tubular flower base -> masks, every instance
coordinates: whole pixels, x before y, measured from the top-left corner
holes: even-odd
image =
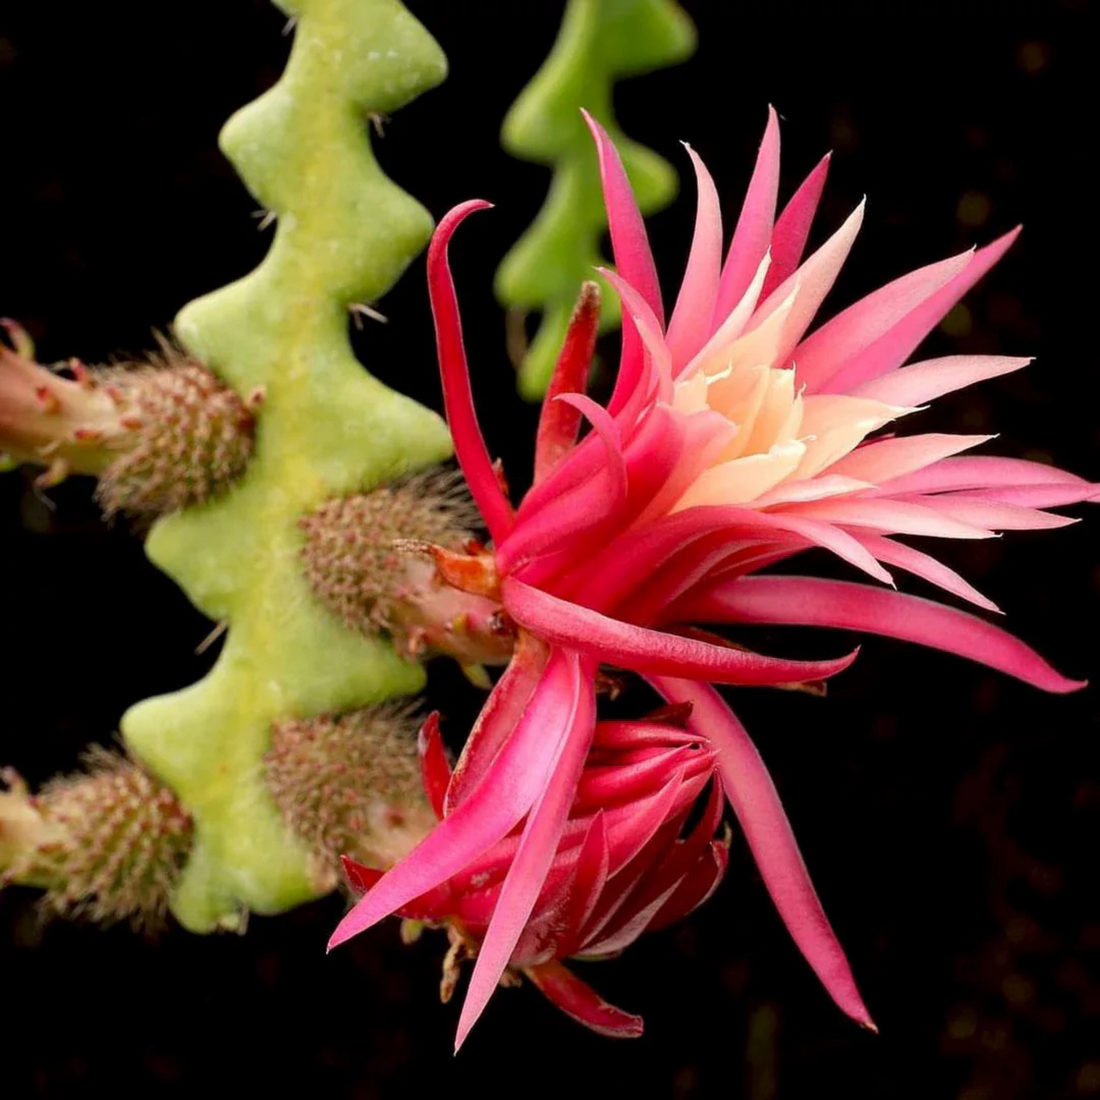
[[[331,941],[337,944],[460,874],[523,822],[522,835],[485,934],[460,1026],[461,1042],[520,943],[563,834],[595,726],[593,677],[600,662],[639,673],[672,704],[692,703],[690,728],[716,755],[721,781],[771,895],[798,946],[841,1008],[865,1027],[874,1026],[806,871],[773,784],[744,729],[710,685],[813,684],[843,670],[856,654],[829,661],[796,661],[758,655],[699,631],[695,624],[782,623],[856,629],[915,641],[969,657],[1051,692],[1079,689],[1020,641],[971,614],[876,586],[784,576],[752,577],[766,566],[819,546],[883,584],[893,584],[887,565],[912,574],[988,611],[994,605],[938,560],[895,539],[899,534],[980,540],[1002,530],[1057,527],[1072,522],[1045,509],[1097,498],[1097,486],[1042,464],[962,454],[988,437],[933,434],[872,436],[940,394],[1025,366],[1026,359],[955,357],[903,365],[930,330],[1012,243],[1014,232],[988,246],[911,272],[809,330],[856,237],[862,206],[808,259],[801,258],[829,162],[822,161],[776,218],[780,132],[773,110],[726,260],[715,184],[692,152],[700,196],[695,237],[677,304],[667,324],[646,233],[616,149],[593,121],[617,272],[606,272],[624,304],[623,356],[607,408],[582,394],[596,321],[594,288],[584,289],[546,399],[536,443],[534,484],[517,509],[505,497],[475,416],[447,247],[458,224],[487,203],[467,202],[442,219],[427,262],[447,414],[463,472],[495,545],[492,552],[448,564],[447,579],[497,597],[520,633],[516,653],[478,719],[446,792],[443,822],[410,856],[378,881],[343,922]],[[592,429],[577,443],[582,417]]]
[[[662,720],[598,723],[580,781],[538,895],[507,961],[503,976],[522,971],[559,1008],[593,1030],[616,1038],[641,1035],[642,1020],[609,1005],[560,962],[574,954],[596,959],[620,952],[646,930],[664,927],[688,913],[708,897],[723,876],[728,860],[728,841],[715,839],[723,810],[713,750],[675,718],[687,718],[691,708],[679,708]],[[400,908],[404,918],[448,929],[452,941],[441,988],[444,1001],[453,993],[460,959],[479,957],[493,914],[506,896],[509,870],[527,843],[526,832],[505,837],[446,881]],[[452,778],[434,714],[423,727],[419,743],[424,790],[445,830],[444,799]],[[383,873],[345,858],[349,883],[360,893],[371,890]],[[697,821],[686,835],[680,835],[709,783],[711,792]]]

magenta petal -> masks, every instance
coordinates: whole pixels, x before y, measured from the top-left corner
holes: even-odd
[[[550,765],[548,778],[528,817],[516,855],[506,876],[496,908],[479,951],[459,1020],[455,1050],[459,1049],[495,990],[521,937],[545,882],[566,823],[594,730],[595,705],[592,669],[585,669],[584,684],[576,693],[565,736],[558,738],[557,750]]]
[[[575,444],[580,423],[578,411],[555,400],[566,393],[584,393],[594,352],[599,323],[600,297],[598,284],[588,281],[583,286],[541,409],[536,441],[534,480],[536,484],[543,480],[562,458]]]
[[[717,752],[722,781],[766,885],[791,935],[839,1007],[863,1026],[876,1029],[858,991],[849,964],[817,897],[775,787],[759,754],[743,727],[715,690],[708,685],[661,678],[652,683],[669,701],[688,701],[694,704],[690,724],[709,740]]]
[[[451,813],[463,800],[469,792],[478,786],[501,748],[519,721],[543,673],[548,655],[548,649],[529,634],[520,635],[512,659],[483,706],[458,760],[444,802],[444,815]]]
[[[453,877],[489,849],[517,825],[544,791],[563,739],[569,731],[581,686],[577,659],[558,650],[552,654],[543,677],[520,721],[485,775],[485,780],[408,855],[384,876],[340,923],[329,942],[330,950]]]
[[[454,208],[440,221],[429,247],[427,263],[429,290],[435,326],[446,413],[457,456],[473,497],[492,537],[498,542],[506,536],[513,523],[512,508],[502,491],[476,417],[463,341],[460,315],[448,258],[448,247],[455,230],[470,213],[492,207],[488,202],[474,200]]]
[[[359,863],[346,855],[342,855],[341,860],[346,879],[350,887],[356,894],[361,895],[373,888],[384,874],[383,870],[368,867]]]
[[[687,364],[702,347],[710,334],[722,265],[722,222],[719,199],[714,182],[702,161],[689,145],[685,145],[695,171],[698,193],[697,214],[693,242],[680,292],[668,327],[667,342],[674,363],[674,373]]]
[[[1017,228],[976,252],[966,267],[945,285],[908,314],[905,318],[863,351],[853,357],[821,387],[821,392],[846,393],[901,366],[949,311],[999,260],[1019,235]]]
[[[823,679],[841,672],[854,660],[858,651],[839,659],[820,661],[799,661],[771,658],[643,628],[604,616],[588,608],[569,603],[510,578],[502,586],[504,607],[516,622],[551,643],[565,645],[609,664],[651,675],[690,676],[721,683],[765,685]]]
[[[573,407],[587,419],[604,445],[608,460],[605,468],[610,475],[614,505],[621,505],[627,498],[628,478],[622,443],[616,422],[604,408],[586,395],[575,393],[560,394],[556,400]]]
[[[760,297],[762,302],[796,270],[801,260],[828,173],[831,154],[826,154],[800,186],[776,221],[771,243],[772,262],[762,288]]]
[[[680,881],[675,891],[653,917],[647,930],[657,931],[675,924],[708,900],[722,880],[728,868],[729,854],[727,846],[721,841],[712,841],[709,846],[708,858],[699,859]]]
[[[438,712],[432,712],[424,723],[418,735],[418,753],[423,787],[431,807],[437,819],[444,817],[444,799],[452,777],[450,766],[440,732]]]
[[[747,193],[722,272],[712,327],[717,328],[733,310],[748,288],[771,243],[779,181],[780,139],[778,119],[774,107],[769,106],[768,121]]]
[[[615,264],[621,276],[637,290],[663,326],[664,314],[658,278],[644,223],[618,152],[606,130],[586,111],[581,111],[596,143]]]
[[[607,1003],[590,987],[559,962],[551,961],[525,971],[532,982],[555,1006],[578,1022],[601,1035],[612,1038],[637,1038],[643,1033],[642,1017],[629,1014]]]
[[[1063,677],[1028,646],[1001,629],[970,614],[923,598],[848,582],[805,577],[750,577],[720,584],[683,600],[677,610],[690,620],[819,626],[869,632],[929,646],[980,662],[1050,692],[1063,693],[1081,689],[1086,683]]]
[[[968,266],[974,256],[971,251],[913,271],[878,289],[844,310],[814,332],[799,345],[794,354],[798,379],[811,394],[825,388],[830,380],[879,339],[885,337]]]

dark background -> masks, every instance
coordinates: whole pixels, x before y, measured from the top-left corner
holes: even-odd
[[[297,1094],[339,1097],[556,1094],[661,1097],[956,1097],[967,1100],[1100,1096],[1100,912],[1094,887],[1100,801],[1095,692],[1053,698],[953,657],[874,640],[825,701],[744,691],[735,701],[773,770],[808,862],[883,1035],[864,1034],[834,1008],[786,935],[739,840],[720,894],[679,928],[647,938],[620,960],[585,969],[608,999],[646,1016],[646,1037],[619,1044],[584,1033],[529,990],[501,992],[457,1061],[450,1054],[458,1006],[435,1003],[441,939],[403,949],[391,923],[327,960],[322,947],[343,906],[335,896],[278,919],[254,919],[246,937],[197,938],[172,928],[153,944],[124,931],[39,923],[30,891],[0,894],[0,1088],[6,1096]],[[734,219],[770,100],[785,118],[785,195],[828,147],[837,151],[817,240],[868,192],[865,231],[833,301],[843,303],[904,271],[1026,223],[1013,253],[929,342],[929,351],[1036,354],[1029,370],[941,402],[920,424],[947,431],[1000,431],[999,453],[1043,458],[1100,479],[1095,322],[1096,5],[1088,0],[1033,0],[1029,3],[687,3],[700,28],[700,51],[689,65],[621,85],[617,99],[625,131],[686,166],[676,140],[689,139],[709,163]],[[142,349],[184,302],[249,270],[266,248],[249,198],[215,148],[221,121],[276,80],[289,46],[279,13],[260,0],[202,0],[129,6],[6,0],[0,13],[0,310],[33,330],[43,361]],[[73,765],[86,742],[108,739],[128,703],[195,681],[214,657],[193,652],[210,627],[146,561],[132,531],[103,527],[81,483],[53,490],[48,509],[19,472],[0,478],[5,649],[0,755],[36,783]],[[499,203],[455,249],[476,385],[492,445],[523,484],[534,414],[515,399],[490,284],[496,262],[537,210],[549,178],[544,169],[511,161],[497,148],[498,122],[553,41],[560,3],[411,2],[452,58],[448,85],[397,114],[378,149],[386,169],[435,213],[477,194]],[[948,548],[944,555],[1009,612],[1009,626],[1071,675],[1096,677],[1098,516],[1073,529]],[[392,321],[359,337],[361,356],[377,375],[439,407],[421,260],[382,306]],[[690,238],[690,200],[651,222],[667,290]],[[433,671],[433,694],[454,716],[470,713],[475,698],[442,669]]]

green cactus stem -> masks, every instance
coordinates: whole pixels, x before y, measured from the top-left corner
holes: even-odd
[[[529,311],[542,312],[540,328],[530,345],[512,354],[518,360],[520,393],[532,400],[542,397],[562,342],[580,284],[600,262],[600,240],[606,229],[595,150],[579,112],[585,107],[609,130],[619,148],[643,213],[650,214],[670,204],[679,188],[675,170],[661,157],[625,137],[615,124],[612,107],[613,83],[618,79],[648,72],[686,60],[695,47],[694,25],[673,0],[569,0],[560,33],[548,59],[514,104],[503,124],[502,145],[516,157],[552,166],[555,172],[546,202],[529,230],[506,256],[496,275],[496,296],[521,325]],[[618,299],[605,285],[602,327],[614,327],[619,321]]]
[[[310,845],[292,835],[263,780],[274,723],[348,711],[421,688],[424,674],[382,638],[367,638],[349,629],[312,594],[299,564],[305,535],[298,522],[328,499],[369,489],[383,480],[441,460],[449,454],[449,437],[439,417],[376,382],[353,357],[348,338],[349,308],[381,297],[427,242],[433,223],[425,210],[384,176],[369,149],[368,116],[390,113],[443,80],[447,64],[435,41],[397,0],[297,0],[279,5],[296,19],[295,41],[286,71],[273,88],[228,120],[220,146],[257,200],[279,220],[272,248],[258,268],[243,279],[185,306],[175,321],[176,339],[243,395],[262,388],[266,399],[257,415],[254,455],[243,477],[226,495],[163,519],[152,528],[147,547],[150,559],[177,580],[199,609],[231,627],[215,668],[198,685],[133,706],[121,724],[130,751],[175,791],[194,819],[194,846],[170,903],[183,925],[197,932],[238,925],[244,912],[277,913],[329,888],[331,878],[311,873]]]

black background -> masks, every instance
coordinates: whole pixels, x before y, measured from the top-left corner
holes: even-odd
[[[967,1100],[1100,1095],[1100,911],[1093,896],[1100,801],[1095,692],[1052,698],[956,658],[874,640],[825,701],[744,691],[735,701],[773,770],[808,862],[883,1035],[863,1034],[831,1005],[784,931],[740,842],[720,894],[690,920],[587,972],[608,999],[646,1016],[646,1037],[618,1044],[585,1033],[527,990],[499,994],[457,1061],[449,1055],[458,1008],[435,1003],[439,938],[404,949],[388,925],[326,960],[323,943],[343,908],[335,896],[278,919],[254,919],[246,937],[196,938],[173,928],[152,944],[124,931],[39,923],[29,890],[0,894],[0,1086],[5,1096],[299,1094],[339,1097],[556,1094],[673,1097],[958,1097]],[[1023,238],[928,351],[1036,354],[1031,369],[941,402],[917,424],[945,431],[1000,431],[997,452],[1041,458],[1100,479],[1095,322],[1096,5],[1084,0],[1018,3],[688,3],[702,40],[689,65],[622,85],[616,98],[625,131],[685,166],[676,141],[689,139],[709,163],[734,218],[770,100],[784,117],[785,194],[829,147],[837,153],[817,239],[868,192],[866,228],[832,301],[843,303],[904,271],[1026,222]],[[91,362],[145,347],[184,302],[249,270],[266,249],[250,199],[215,148],[221,121],[276,80],[289,47],[280,13],[259,0],[171,0],[138,6],[7,0],[0,15],[0,310],[33,330],[44,362],[75,354]],[[108,739],[128,703],[196,680],[214,658],[193,652],[210,627],[171,583],[146,564],[134,533],[101,525],[83,484],[63,485],[47,509],[18,472],[0,479],[5,650],[0,756],[36,782],[73,765],[86,742]],[[534,414],[515,399],[490,281],[496,262],[537,210],[549,173],[508,159],[497,147],[499,119],[552,43],[559,3],[411,2],[452,59],[448,84],[397,114],[378,149],[385,168],[435,213],[479,194],[499,203],[454,250],[478,397],[492,445],[523,485]],[[1009,612],[1009,626],[1071,675],[1096,677],[1097,519],[1066,530],[947,548],[944,555]],[[439,398],[420,260],[383,305],[392,322],[356,338],[370,370],[436,408]],[[692,217],[690,197],[651,222],[667,290],[685,255]],[[476,700],[446,669],[432,670],[432,694],[460,723]]]

